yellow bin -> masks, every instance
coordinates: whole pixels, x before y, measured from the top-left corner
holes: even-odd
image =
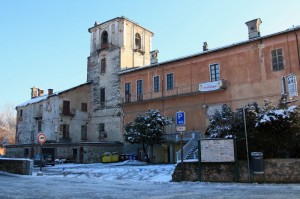
[[[102,162],[104,163],[108,163],[112,161],[111,154],[108,152],[106,152],[102,154]]]
[[[118,162],[119,160],[119,154],[117,152],[113,152],[111,155],[111,162]]]

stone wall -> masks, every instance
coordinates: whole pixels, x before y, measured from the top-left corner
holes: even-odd
[[[0,171],[2,171],[16,174],[27,175],[32,175],[33,163],[33,161],[29,159],[18,159],[4,158],[0,158]]]
[[[122,151],[123,144],[118,142],[94,142],[88,143],[89,142],[85,143],[70,144],[52,143],[47,143],[43,144],[43,153],[49,153],[53,155],[55,159],[65,159],[69,162],[80,163],[92,163],[101,162],[101,157],[102,153],[107,152],[114,152],[121,153]],[[7,150],[6,157],[13,158],[23,158],[32,157],[36,154],[39,154],[41,149],[39,143],[34,145],[11,145],[7,146]],[[29,152],[28,156],[25,157],[24,152],[27,148]]]
[[[250,171],[250,181],[260,183],[300,183],[300,159],[265,159],[264,162],[264,174],[254,174]],[[249,175],[247,161],[238,161],[238,171],[236,176],[235,163],[201,163],[201,181],[208,182],[249,182]],[[184,162],[183,167],[183,175],[181,173],[181,165],[182,164],[178,163],[172,177],[172,181],[178,182],[179,181],[199,181],[199,166],[198,162]],[[182,175],[184,179],[181,179]]]

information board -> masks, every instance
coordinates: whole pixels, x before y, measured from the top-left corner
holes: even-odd
[[[234,144],[234,140],[232,139],[203,139],[200,141],[201,145],[201,162],[235,162]]]

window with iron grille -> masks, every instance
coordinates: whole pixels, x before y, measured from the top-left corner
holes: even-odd
[[[106,73],[106,59],[104,58],[105,59],[101,59],[101,65],[100,72],[101,74]]]
[[[282,49],[275,49],[271,51],[272,61],[272,65],[273,71],[281,70],[284,69],[284,60],[283,53]]]
[[[40,120],[37,121],[38,131],[41,132],[42,130],[42,121]]]
[[[98,126],[98,131],[101,132],[105,132],[105,123],[100,123]]]
[[[67,124],[64,124],[60,125],[60,127],[63,139],[64,138],[69,138],[69,125]]]
[[[83,112],[87,112],[87,103],[81,103],[81,111]]]
[[[153,82],[154,92],[159,92],[159,86],[160,88],[159,80],[159,76],[155,76],[153,79]]]
[[[211,82],[220,80],[220,65],[218,64],[211,64],[210,67],[210,78]]]
[[[102,108],[105,106],[105,88],[101,88],[100,91],[100,104]]]
[[[170,90],[174,88],[174,74],[172,73],[168,74],[167,75],[167,90]]]
[[[103,138],[107,138],[107,135],[105,131],[105,123],[100,123],[99,125],[98,123],[98,127],[99,137],[101,141]]]
[[[137,80],[137,101],[139,101],[143,100],[143,80]]]
[[[82,125],[81,128],[81,140],[87,140],[87,125]]]
[[[130,102],[131,100],[131,83],[125,83],[125,102]]]

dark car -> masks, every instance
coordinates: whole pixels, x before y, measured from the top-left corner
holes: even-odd
[[[55,166],[55,160],[53,156],[54,155],[48,154],[42,154],[42,166],[49,165]],[[41,155],[39,154],[35,154],[34,157],[34,165],[39,166],[41,165]]]

